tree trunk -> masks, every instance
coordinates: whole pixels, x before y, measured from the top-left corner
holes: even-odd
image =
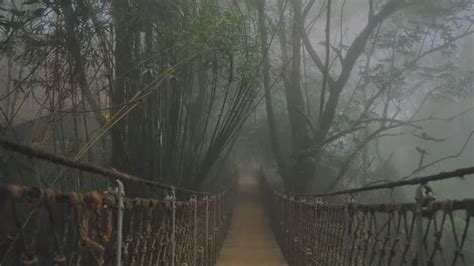
[[[268,50],[269,48],[267,38],[267,28],[265,18],[265,4],[266,0],[259,0],[257,5],[258,11],[258,21],[262,59],[262,65],[263,83],[265,94],[265,103],[271,146],[278,168],[284,183],[287,184],[288,182],[288,178],[286,172],[286,167],[282,156],[280,150],[278,139],[276,126],[273,109],[272,96],[270,88],[270,68],[268,56]]]
[[[111,106],[123,104],[126,100],[127,92],[129,88],[128,70],[132,64],[132,43],[130,26],[128,22],[129,18],[130,8],[127,0],[117,0],[112,2],[114,24],[115,26],[116,44],[114,58],[115,56],[115,77],[111,92]],[[122,119],[111,129],[112,151],[111,163],[114,168],[124,170],[125,160],[124,161],[126,151],[124,142],[126,126],[126,120]]]
[[[302,26],[302,0],[292,0],[293,8],[292,43],[291,77],[289,90],[286,97],[287,103],[293,143],[293,154],[295,155],[299,154],[302,150],[306,149],[310,143],[311,139],[308,126],[304,114],[305,112],[304,99],[301,86],[301,56]],[[303,160],[297,160],[293,167],[294,184],[292,190],[300,192],[304,191],[307,189],[313,174],[314,163],[311,157]]]
[[[99,110],[99,106],[89,90],[87,82],[84,58],[81,52],[81,47],[78,39],[76,33],[77,26],[76,23],[78,17],[75,13],[70,1],[65,0],[61,0],[60,3],[61,11],[64,16],[65,27],[66,33],[66,42],[68,51],[73,58],[74,62],[72,72],[73,77],[78,83],[83,98],[85,98],[91,109],[95,110]],[[100,111],[95,111],[94,114],[98,123],[103,124],[104,120],[102,116]]]

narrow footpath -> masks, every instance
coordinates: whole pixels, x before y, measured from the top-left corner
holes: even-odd
[[[239,179],[239,193],[235,209],[233,214],[229,232],[224,242],[217,264],[219,266],[281,266],[288,265],[285,261],[269,226],[259,194],[256,178],[244,176]]]

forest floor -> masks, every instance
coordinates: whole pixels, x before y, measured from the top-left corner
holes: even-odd
[[[222,248],[217,264],[219,266],[280,266],[287,265],[272,233],[267,219],[265,213],[261,197],[260,198],[256,178],[245,176],[239,179],[239,193],[231,222],[230,228]]]

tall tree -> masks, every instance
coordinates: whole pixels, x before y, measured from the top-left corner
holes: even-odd
[[[272,98],[270,79],[270,67],[268,55],[269,46],[267,33],[268,34],[265,11],[266,0],[259,0],[257,4],[259,33],[260,37],[260,49],[262,56],[262,69],[265,103],[270,139],[272,150],[279,170],[285,182],[288,186],[288,178],[286,174],[286,167],[281,152],[278,137]]]
[[[320,190],[329,188],[321,183],[324,178],[316,173],[316,168],[328,153],[333,142],[352,142],[354,147],[347,159],[341,166],[340,170],[330,183],[330,189],[340,182],[350,168],[351,163],[368,143],[386,135],[384,132],[412,123],[413,117],[403,121],[397,119],[400,113],[391,109],[400,107],[392,103],[396,96],[392,87],[397,87],[408,79],[406,71],[416,69],[421,59],[440,51],[447,50],[458,40],[472,33],[469,20],[460,18],[473,7],[467,0],[457,4],[443,2],[435,5],[449,22],[451,16],[459,18],[463,23],[445,25],[445,32],[453,33],[455,28],[459,34],[448,34],[449,36],[432,35],[434,44],[428,49],[424,40],[426,33],[422,34],[418,28],[404,25],[407,36],[397,36],[397,40],[391,43],[406,58],[403,66],[394,65],[401,60],[393,60],[392,67],[389,66],[384,74],[375,72],[366,74],[361,86],[377,88],[373,95],[364,98],[360,115],[350,114],[344,118],[338,113],[344,93],[350,91],[350,76],[367,47],[370,40],[375,40],[368,53],[383,57],[385,48],[381,38],[376,38],[376,32],[383,31],[387,34],[392,34],[390,27],[381,26],[395,14],[410,12],[407,7],[418,10],[426,8],[426,2],[391,0],[378,2],[373,0],[368,1],[368,11],[367,22],[349,45],[342,44],[342,36],[339,47],[332,44],[330,35],[331,27],[331,0],[322,5],[322,10],[326,11],[326,40],[321,42],[325,48],[326,55],[323,61],[319,56],[308,33],[304,22],[315,2],[310,0],[304,8],[300,0],[292,0],[291,58],[286,61],[287,52],[286,32],[279,31],[283,73],[282,82],[285,88],[288,115],[291,127],[294,160],[290,167],[294,185],[289,190],[304,192],[311,190],[315,173]],[[300,62],[301,58],[301,41],[313,62],[323,77],[323,81],[318,90],[320,92],[318,122],[313,124],[313,118],[304,116],[304,101],[302,96]],[[380,117],[374,117],[374,109],[378,105],[383,105]],[[418,53],[405,51],[416,44],[420,47]],[[373,121],[379,121],[375,130],[367,131]],[[291,67],[291,75],[285,75],[285,69],[289,63]],[[420,86],[415,83],[406,90],[411,91]],[[373,71],[367,63],[365,71]],[[330,58],[330,51],[334,51],[335,58]],[[278,1],[278,6],[281,10],[283,1]],[[379,61],[376,67],[380,68],[384,64]],[[365,129],[365,133],[357,135],[361,129]],[[332,67],[339,70],[330,71]],[[354,104],[351,99],[348,104]],[[316,15],[317,19],[321,12]]]

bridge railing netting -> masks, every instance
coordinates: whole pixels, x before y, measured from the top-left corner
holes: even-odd
[[[0,257],[3,265],[115,265],[115,259],[117,235],[117,202],[115,196],[97,192],[79,193],[72,192],[63,194],[50,190],[12,185],[0,187],[1,228]],[[232,205],[232,194],[231,191],[210,196],[194,197],[188,201],[162,200],[139,198],[124,198],[124,219],[122,253],[122,265],[173,265],[173,256],[176,265],[214,265],[229,224]]]
[[[345,199],[313,195],[291,195],[276,191],[262,178],[264,199],[272,228],[281,249],[290,265],[474,265],[474,199],[442,201],[436,201],[426,183],[420,184],[417,202],[411,203],[399,203],[365,204],[354,201],[352,195],[347,194]]]
[[[123,205],[119,204],[119,194],[117,190],[109,189],[103,192],[96,191],[80,192],[61,192],[52,189],[8,184],[0,185],[0,265],[117,265],[118,241],[121,237],[121,265],[180,265],[206,266],[215,264],[229,225],[235,194],[235,184],[223,192],[215,193],[197,192],[146,181],[140,185],[141,180],[116,171],[109,171],[97,166],[89,165],[90,170],[95,173],[111,179],[125,177],[122,181],[136,189],[142,187],[144,197],[121,197]],[[81,165],[68,165],[68,159],[43,152],[37,154],[23,153],[42,159],[38,154],[55,159],[57,163],[80,169]],[[156,197],[150,197],[145,192],[151,190],[159,191]],[[119,211],[123,216],[121,233],[119,229]]]

